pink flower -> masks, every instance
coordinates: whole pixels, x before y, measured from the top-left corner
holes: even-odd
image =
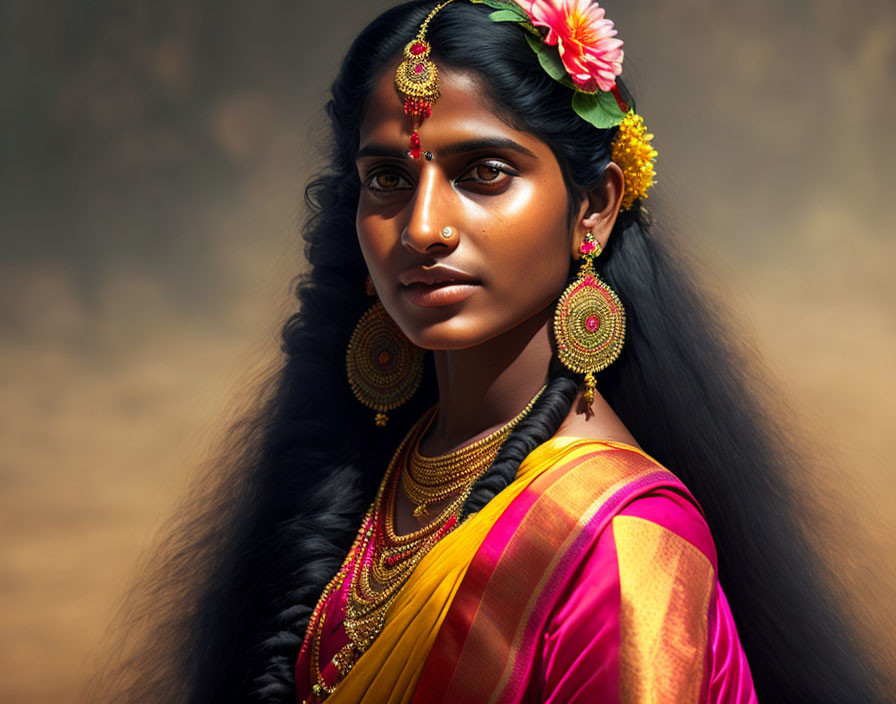
[[[550,45],[557,45],[562,62],[575,86],[584,92],[609,91],[616,86],[616,76],[621,74],[623,56],[622,41],[614,38],[617,32],[612,21],[605,18],[605,10],[590,0],[522,0],[521,5],[529,6],[527,11],[534,25],[549,28],[545,42]]]

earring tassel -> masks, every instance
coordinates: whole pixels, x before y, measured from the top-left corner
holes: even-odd
[[[585,377],[584,380],[585,389],[582,398],[582,409],[589,418],[593,413],[592,406],[594,398],[594,392],[596,385],[596,381],[592,373],[588,372]]]

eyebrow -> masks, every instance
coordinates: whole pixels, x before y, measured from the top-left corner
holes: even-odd
[[[536,154],[527,148],[511,139],[503,137],[486,137],[451,144],[439,149],[437,153],[441,156],[451,156],[469,152],[493,149],[501,149],[514,151],[537,160]],[[377,144],[370,144],[360,149],[355,157],[356,161],[366,157],[387,157],[399,159],[408,158],[407,151]]]

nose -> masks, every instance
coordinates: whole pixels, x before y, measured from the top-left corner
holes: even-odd
[[[442,234],[443,229],[450,226],[456,229],[449,212],[451,185],[442,176],[437,168],[422,168],[419,181],[413,200],[409,203],[410,211],[408,222],[401,235],[401,245],[421,253],[428,253],[440,248],[452,248],[457,239],[456,235],[447,240]]]

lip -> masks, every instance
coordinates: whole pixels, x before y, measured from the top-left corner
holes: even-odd
[[[469,297],[479,288],[478,284],[448,282],[436,285],[430,285],[422,283],[415,283],[402,287],[401,292],[411,303],[423,307],[448,306],[459,302]]]
[[[398,278],[400,283],[406,287],[415,284],[424,284],[430,287],[451,284],[476,284],[480,283],[475,277],[461,270],[443,265],[436,265],[429,267],[418,267],[401,273]]]
[[[473,276],[464,271],[443,265],[437,265],[429,267],[418,267],[401,273],[398,278],[401,285],[401,291],[410,302],[421,307],[432,307],[452,305],[461,301],[473,294],[481,282]]]

